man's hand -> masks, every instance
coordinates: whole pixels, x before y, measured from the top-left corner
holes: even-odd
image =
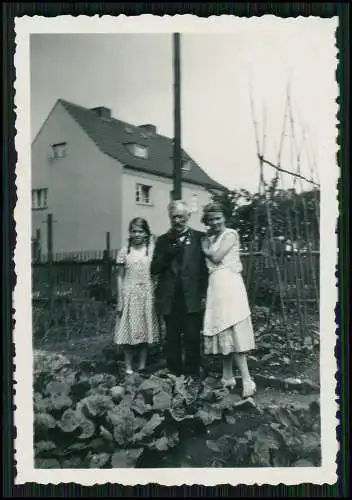
[[[204,311],[205,311],[206,307],[206,299],[204,296],[201,300],[201,310]]]

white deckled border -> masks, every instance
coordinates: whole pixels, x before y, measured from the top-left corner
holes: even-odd
[[[233,33],[241,30],[252,31],[254,36],[259,24],[267,26],[271,30],[288,30],[296,23],[308,23],[311,29],[321,29],[333,34],[338,24],[338,18],[322,19],[317,17],[288,19],[266,16],[259,18],[238,18],[226,15],[201,18],[191,15],[163,16],[144,15],[135,17],[119,16],[83,16],[75,17],[66,15],[50,18],[30,16],[15,19],[16,42],[15,65],[16,71],[15,94],[15,109],[17,114],[15,146],[18,154],[16,179],[18,201],[14,213],[16,223],[17,239],[15,253],[15,268],[17,283],[14,293],[15,320],[14,339],[16,350],[15,364],[16,368],[15,423],[17,430],[16,448],[17,474],[15,485],[30,482],[44,484],[75,483],[87,486],[108,483],[128,485],[155,483],[167,486],[189,484],[212,486],[220,484],[271,485],[295,485],[303,483],[324,484],[333,484],[337,482],[336,459],[338,444],[336,440],[337,406],[335,394],[336,384],[335,376],[337,367],[334,351],[336,341],[335,306],[338,298],[336,285],[335,268],[337,261],[337,240],[335,229],[338,215],[337,188],[339,173],[337,162],[333,162],[330,171],[321,173],[321,295],[320,310],[321,332],[321,400],[322,466],[318,468],[292,468],[204,469],[144,469],[76,470],[72,469],[44,470],[34,469],[33,447],[32,370],[32,332],[30,246],[31,220],[30,186],[31,182],[30,85],[30,60],[29,41],[31,33],[171,33],[177,31],[191,33]],[[337,151],[336,137],[331,137],[331,147]],[[335,102],[335,125],[338,108]],[[338,87],[336,82],[336,98],[338,95]]]

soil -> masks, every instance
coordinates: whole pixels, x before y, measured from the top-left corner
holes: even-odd
[[[122,354],[113,343],[111,333],[86,337],[70,339],[57,339],[51,338],[44,342],[42,340],[35,342],[34,347],[40,349],[44,349],[49,352],[58,353],[68,357],[73,364],[92,363],[103,366],[106,371],[116,373],[121,366],[122,369]],[[307,357],[303,356],[296,356],[296,359],[289,365],[266,366],[259,361],[258,365],[249,361],[250,370],[254,373],[259,373],[267,375],[274,375],[281,378],[296,377],[303,379],[310,379],[314,384],[319,384],[320,377],[319,360],[319,351]],[[150,354],[150,358],[148,370],[152,372],[165,365],[161,353],[161,348],[155,348]],[[207,372],[217,373],[221,371],[221,359],[214,357],[206,357],[204,360],[204,367]]]

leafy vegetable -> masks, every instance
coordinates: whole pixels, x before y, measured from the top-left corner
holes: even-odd
[[[111,388],[111,394],[112,398],[115,403],[119,403],[122,399],[125,393],[125,391],[123,387],[121,386],[115,386]]]
[[[140,431],[133,436],[132,441],[132,442],[137,443],[143,442],[146,439],[154,435],[155,431],[158,429],[163,422],[164,421],[164,417],[162,417],[158,414],[154,414],[150,420],[146,423]]]
[[[82,424],[84,418],[81,412],[80,412],[76,410],[69,409],[64,412],[58,425],[63,432],[68,433],[72,433],[79,429]]]
[[[36,458],[35,463],[35,468],[42,469],[57,469],[61,468],[60,462],[58,460],[50,458]]]
[[[81,433],[78,437],[78,439],[82,440],[86,440],[91,438],[95,435],[96,429],[95,423],[90,420],[83,418],[80,426],[81,432]]]
[[[90,468],[98,469],[104,467],[108,462],[110,458],[110,454],[108,453],[99,453],[97,454],[90,454],[87,458],[88,463]]]
[[[53,394],[51,398],[50,399],[52,410],[54,410],[60,412],[65,410],[71,407],[73,403],[72,399],[68,396],[64,394]]]
[[[35,444],[35,452],[36,456],[40,456],[48,452],[52,452],[57,449],[57,447],[55,443],[51,441],[40,441]]]
[[[166,410],[166,409],[170,408],[170,407],[172,400],[171,395],[165,392],[166,391],[161,391],[153,396],[153,407],[152,405],[153,410],[160,411]]]
[[[111,463],[113,468],[134,468],[138,460],[141,456],[143,452],[143,448],[138,448],[136,449],[132,449],[120,450],[114,453],[111,459]]]
[[[57,424],[55,418],[50,415],[51,414],[43,413],[37,413],[36,415],[35,413],[34,423],[36,432],[40,432],[45,433],[51,430],[55,429]]]
[[[106,412],[114,407],[114,404],[111,397],[103,394],[95,394],[87,397],[80,401],[79,405],[80,409],[84,415],[88,418],[92,418],[99,417],[107,413]]]

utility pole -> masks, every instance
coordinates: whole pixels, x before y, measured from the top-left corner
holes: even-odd
[[[173,159],[173,200],[179,200],[182,198],[181,177],[182,160],[181,139],[181,82],[180,59],[180,33],[173,33],[173,58],[174,80],[174,136]]]
[[[48,291],[49,295],[49,303],[50,311],[54,310],[53,309],[54,301],[54,290],[55,284],[54,280],[53,257],[53,215],[50,213],[48,213],[46,222],[47,226],[47,256],[49,280],[48,279],[49,289]]]

